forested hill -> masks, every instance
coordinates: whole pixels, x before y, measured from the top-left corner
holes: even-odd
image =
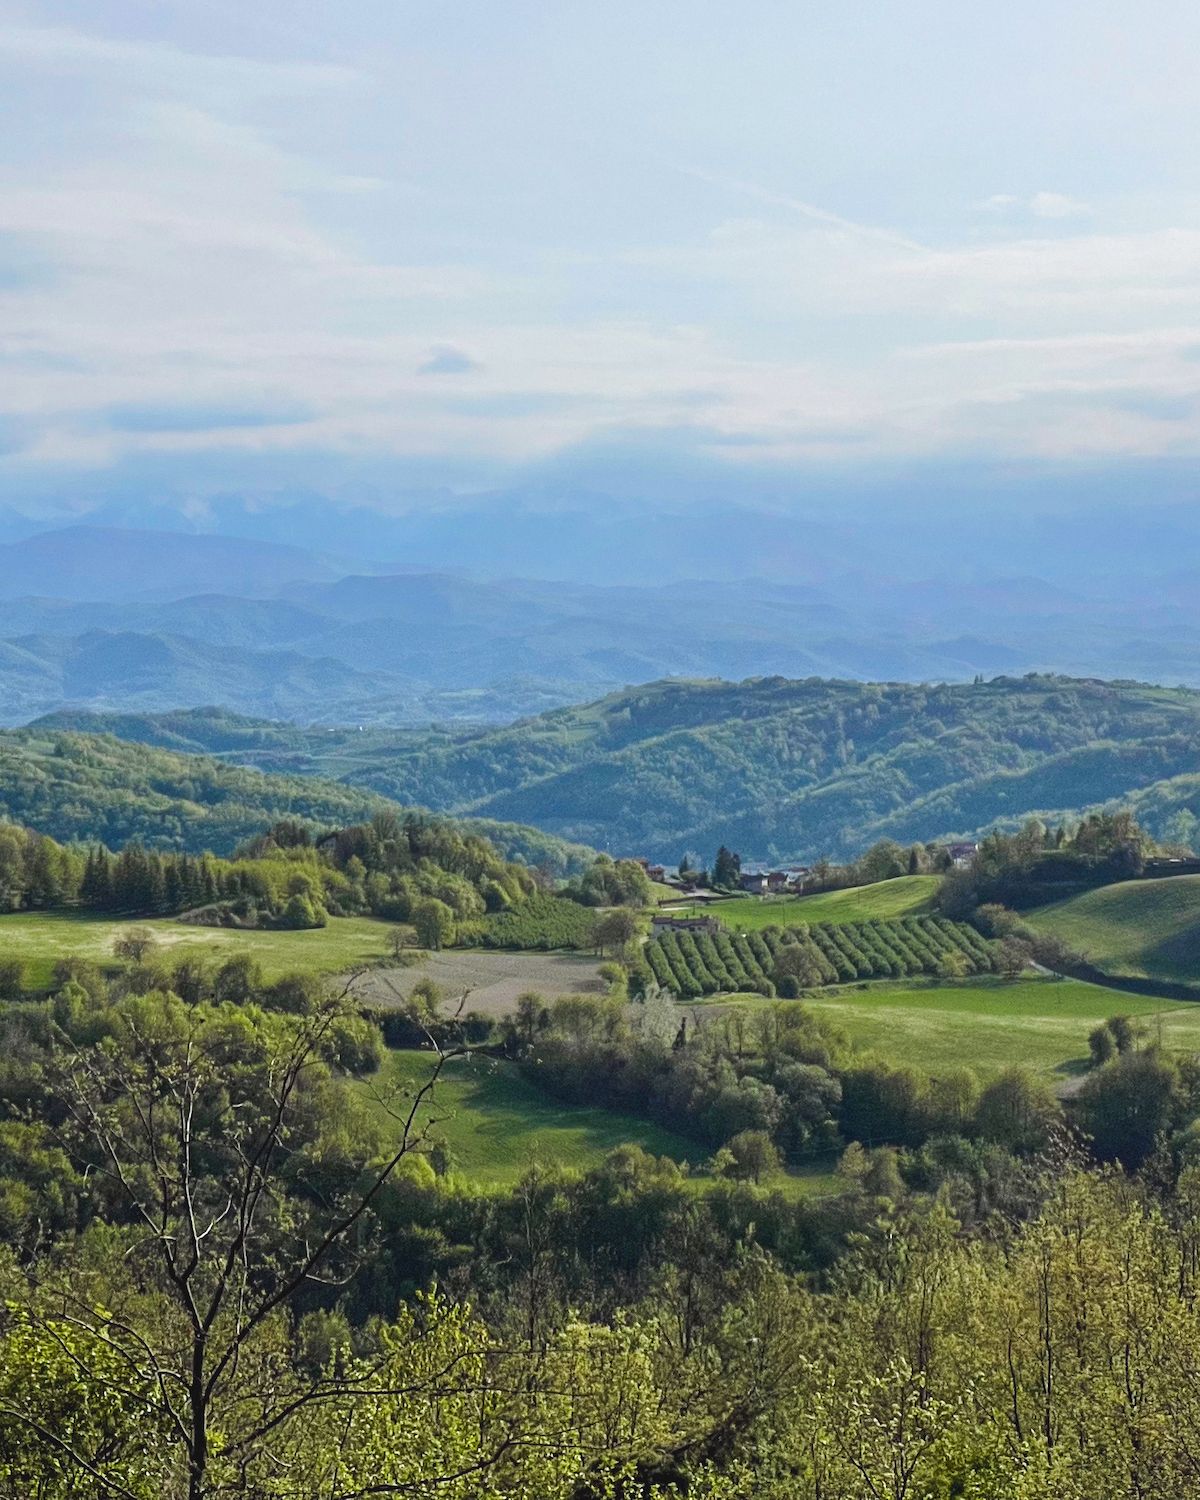
[[[119,718],[75,716],[79,727],[109,727],[135,738],[210,750],[266,767],[329,775],[402,801],[441,810],[526,823],[616,852],[636,851],[674,861],[687,848],[706,854],[724,841],[750,858],[849,857],[884,835],[906,841],[972,833],[1037,812],[1065,815],[1112,802],[1130,803],[1155,836],[1188,841],[1200,811],[1200,692],[1045,675],[957,685],[865,684],[827,679],[657,682],[490,731],[307,731],[209,711]]]
[[[201,755],[175,753],[102,735],[34,729],[0,733],[0,819],[30,826],[62,842],[101,842],[115,850],[136,839],[151,848],[224,855],[280,818],[295,817],[332,828],[356,822],[384,810],[398,811],[396,802],[378,793],[317,777],[268,774]],[[487,836],[505,858],[550,866],[556,873],[569,874],[582,870],[595,854],[530,828],[521,828],[487,819],[467,819],[462,831]]]

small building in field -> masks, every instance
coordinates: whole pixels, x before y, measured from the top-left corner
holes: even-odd
[[[716,936],[722,928],[716,918],[708,916],[687,917],[664,914],[657,914],[651,917],[651,936],[668,931],[698,932]]]
[[[748,870],[743,870],[740,875],[739,881],[741,889],[748,894],[764,894],[768,889],[768,875],[766,871]]]

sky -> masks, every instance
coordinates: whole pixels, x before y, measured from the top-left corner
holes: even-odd
[[[705,475],[725,491],[837,472],[885,501],[888,473],[1170,472],[1175,495],[1200,449],[1199,7],[1181,0],[1009,0],[1004,6],[897,0],[604,0],[338,0],[105,0],[35,4],[0,2],[0,499],[36,512],[114,489],[185,506],[235,489],[269,498],[301,483],[386,504],[533,479],[563,485],[592,483],[616,453],[653,494],[656,473]]]

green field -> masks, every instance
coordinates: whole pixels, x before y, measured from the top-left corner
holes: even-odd
[[[805,1001],[816,1012],[831,1019],[856,1045],[897,1062],[934,1071],[964,1064],[983,1077],[1015,1064],[1048,1073],[1070,1074],[1083,1068],[1088,1056],[1087,1036],[1097,1023],[1117,1013],[1141,1017],[1153,1036],[1174,1050],[1200,1050],[1200,1005],[1126,994],[1078,981],[1043,978],[1013,981],[976,979],[959,984],[876,984],[823,991]],[[773,1003],[756,996],[742,998],[737,1004],[758,1005]],[[720,997],[711,1003],[716,1008],[730,1002]]]
[[[478,1055],[449,1062],[420,1121],[436,1120],[435,1132],[450,1145],[455,1169],[474,1182],[499,1188],[513,1183],[535,1163],[584,1170],[599,1164],[610,1150],[628,1142],[699,1169],[712,1152],[705,1146],[638,1117],[605,1110],[558,1103],[525,1079],[513,1063]],[[398,1088],[412,1093],[429,1075],[432,1054],[413,1051],[389,1052],[383,1075],[367,1085],[373,1092]],[[835,1181],[827,1162],[818,1168],[787,1173],[770,1184],[796,1194],[828,1191]],[[696,1169],[692,1180],[700,1187],[712,1180]]]
[[[745,896],[686,909],[691,914],[714,915],[732,930],[758,930],[771,925],[785,926],[801,922],[822,923],[854,922],[922,915],[932,910],[932,898],[939,882],[937,875],[918,875],[900,877],[868,886],[843,889],[803,896]]]
[[[389,924],[367,917],[331,918],[325,928],[306,931],[266,931],[206,928],[170,920],[120,921],[81,912],[25,912],[0,915],[0,959],[17,959],[27,965],[27,983],[36,988],[48,985],[54,961],[76,955],[100,964],[113,961],[112,944],[116,935],[134,925],[152,930],[166,959],[184,951],[204,954],[218,963],[234,953],[249,952],[259,961],[268,980],[289,972],[322,973],[343,972],[359,964],[375,962],[384,957]]]
[[[1096,889],[1026,914],[1026,920],[1033,926],[1058,935],[1084,954],[1095,966],[1115,975],[1200,983],[1200,875],[1123,882]]]

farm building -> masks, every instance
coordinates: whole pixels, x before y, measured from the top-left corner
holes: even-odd
[[[651,917],[651,936],[670,931],[698,932],[715,935],[721,932],[721,924],[713,917],[704,916],[690,917],[680,917],[662,914],[657,914]]]

